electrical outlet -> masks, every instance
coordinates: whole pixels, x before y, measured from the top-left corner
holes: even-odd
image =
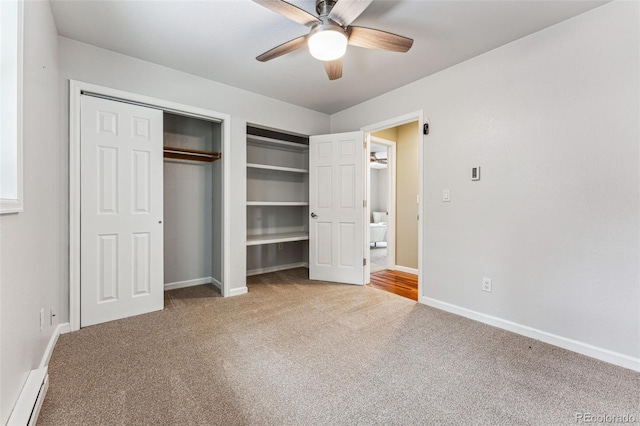
[[[279,251],[283,250],[283,243],[278,243],[277,248],[278,252]]]
[[[483,278],[482,285],[482,290],[488,292],[492,292],[492,280],[489,278]]]
[[[45,318],[45,312],[44,308],[40,310],[40,330],[42,331],[44,326]]]

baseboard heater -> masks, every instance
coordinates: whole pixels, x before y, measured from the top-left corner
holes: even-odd
[[[31,426],[35,425],[47,391],[49,383],[48,368],[44,367],[35,370],[31,370],[25,384],[8,421],[7,426]]]

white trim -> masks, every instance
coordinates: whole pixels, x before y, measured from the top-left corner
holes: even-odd
[[[422,253],[423,253],[423,224],[425,216],[424,189],[424,149],[425,137],[422,132],[424,121],[424,113],[422,109],[394,118],[377,123],[362,127],[361,130],[370,133],[392,127],[400,126],[414,121],[418,121],[419,145],[419,206],[418,210],[419,214],[418,229],[418,295],[419,301],[422,300],[424,277]]]
[[[231,264],[230,260],[231,246],[231,229],[230,225],[231,207],[231,115],[186,105],[74,80],[70,80],[69,94],[70,98],[69,123],[70,163],[69,167],[70,175],[69,215],[70,219],[69,233],[70,237],[70,258],[69,262],[70,280],[69,302],[70,330],[75,331],[80,329],[80,151],[80,98],[82,91],[144,104],[160,108],[222,122],[223,159],[223,275],[221,292],[224,297],[231,296],[230,285]]]
[[[24,186],[23,147],[24,121],[23,123],[24,109],[23,89],[24,59],[24,1],[21,0],[16,3],[17,32],[16,61],[16,125],[16,193],[16,199],[0,199],[0,214],[20,213],[24,211]]]
[[[246,286],[238,288],[230,289],[229,294],[230,292],[229,297],[231,297],[246,294],[248,293],[248,290]]]
[[[52,334],[49,341],[42,358],[40,363],[39,368],[47,367],[48,366],[54,349],[58,339],[61,334],[68,333],[70,330],[69,323],[62,323],[57,325]]]
[[[419,270],[414,268],[405,267],[403,266],[395,265],[394,267],[394,271],[395,270],[402,272],[408,273],[416,275],[419,275]]]
[[[49,379],[46,366],[42,368],[31,370],[27,378],[7,423],[7,426],[30,426],[35,425],[49,385]]]
[[[296,263],[287,264],[272,266],[273,267],[260,268],[252,270],[247,271],[246,275],[249,276],[257,275],[274,272],[302,267],[309,268],[309,262],[298,262]]]
[[[231,224],[231,116],[227,115],[222,123],[223,153],[223,213],[223,254],[222,281],[220,290],[223,297],[227,297],[231,296]]]
[[[164,283],[164,289],[165,291],[183,288],[189,287],[206,284],[211,284],[212,277],[204,277],[202,278],[194,279],[169,283]]]
[[[222,283],[218,280],[213,277],[211,277],[210,280],[211,280],[210,283],[214,286],[220,290],[222,289]]]
[[[46,374],[40,391],[38,394],[29,423],[29,426],[36,426],[38,418],[46,396],[48,390],[49,384],[49,376],[50,375]]]
[[[636,371],[640,371],[640,358],[636,358],[582,342],[560,336],[523,325],[496,317],[492,316],[428,297],[422,297],[421,302],[429,306],[439,309],[512,332],[559,347],[590,357]]]

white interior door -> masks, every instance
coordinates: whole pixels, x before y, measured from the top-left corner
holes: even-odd
[[[310,217],[309,222],[309,263],[310,279],[361,285],[365,283],[364,262],[364,218],[366,213],[363,163],[366,151],[363,131],[346,133],[315,136],[310,137],[309,200]]]
[[[144,107],[82,95],[81,100],[81,319],[81,327],[163,309],[163,115],[162,111]]]

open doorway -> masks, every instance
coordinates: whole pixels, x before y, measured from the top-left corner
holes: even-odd
[[[395,180],[396,174],[395,163],[395,140],[385,139],[371,135],[369,147],[369,192],[368,196],[369,216],[369,244],[370,274],[393,268],[395,264]]]
[[[368,176],[369,236],[368,240],[370,285],[417,301],[419,292],[420,258],[420,239],[421,227],[420,223],[421,165],[421,146],[420,119],[409,120],[373,129],[369,133],[369,169]]]

